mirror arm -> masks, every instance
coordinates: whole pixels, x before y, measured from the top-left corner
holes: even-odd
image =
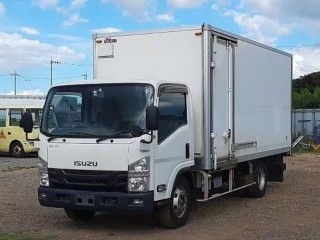
[[[153,137],[153,131],[150,131],[152,132],[148,135],[151,137],[151,140],[149,141],[144,140],[144,139],[139,142],[143,143],[150,144],[153,142],[154,135]]]

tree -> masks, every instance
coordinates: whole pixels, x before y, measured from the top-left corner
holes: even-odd
[[[298,78],[293,80],[292,99],[292,106],[294,109],[301,108],[320,108],[320,72],[315,72]]]

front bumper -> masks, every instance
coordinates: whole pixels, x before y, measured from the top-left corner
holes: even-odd
[[[26,141],[22,142],[23,144],[24,152],[27,153],[34,153],[38,152],[39,149],[34,147],[34,142],[35,141]],[[32,146],[31,142],[33,143],[33,144]]]
[[[129,193],[107,192],[97,192],[81,191],[60,189],[56,189],[39,187],[38,190],[38,197],[39,201],[42,206],[61,208],[65,208],[77,210],[100,211],[106,212],[145,213],[149,213],[153,211],[154,192],[140,193]]]

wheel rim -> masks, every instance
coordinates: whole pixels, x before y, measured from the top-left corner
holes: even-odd
[[[17,156],[21,155],[22,150],[20,146],[16,145],[13,147],[13,153],[16,157]]]
[[[262,169],[259,169],[258,174],[258,185],[260,190],[263,190],[265,186],[266,181],[265,177],[265,173],[264,169],[260,168]]]
[[[173,209],[176,216],[180,218],[181,217],[185,214],[187,207],[187,201],[188,201],[186,192],[184,187],[180,186],[178,187],[177,187],[174,193],[173,200]]]

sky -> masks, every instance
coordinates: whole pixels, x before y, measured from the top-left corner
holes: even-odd
[[[92,78],[93,67],[92,50],[92,34],[98,32],[105,33],[124,31],[147,30],[199,25],[205,23],[274,47],[293,54],[293,74],[294,78],[316,71],[320,71],[320,0],[299,1],[295,0],[0,0],[0,94],[13,94],[15,78],[17,94],[46,94],[50,86],[51,71],[50,65],[51,57],[54,62],[52,66],[53,84],[79,79]]]

